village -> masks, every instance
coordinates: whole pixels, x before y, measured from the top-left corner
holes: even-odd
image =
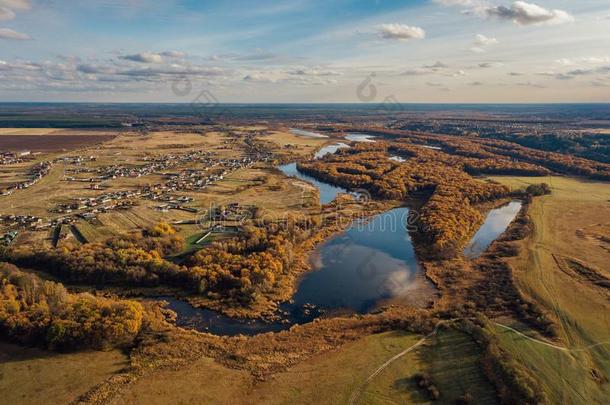
[[[48,161],[43,161],[32,166],[27,173],[28,179],[24,181],[16,183],[6,188],[0,192],[0,195],[5,196],[11,195],[14,191],[28,188],[34,185],[50,172],[52,167],[52,163]]]
[[[213,152],[202,150],[194,150],[184,154],[172,153],[140,157],[141,164],[118,164],[95,166],[99,158],[92,155],[77,155],[63,156],[36,164],[29,169],[30,178],[26,181],[11,185],[3,194],[10,195],[13,191],[28,188],[35,184],[48,174],[52,166],[56,164],[65,166],[64,175],[60,181],[70,183],[84,183],[89,190],[107,190],[96,196],[78,196],[56,203],[48,209],[50,216],[46,218],[29,215],[5,215],[0,217],[0,245],[10,245],[21,231],[41,231],[54,229],[54,235],[65,225],[70,226],[82,220],[95,224],[99,215],[116,210],[128,210],[146,200],[156,202],[150,209],[163,213],[176,210],[197,214],[199,209],[190,205],[196,198],[192,195],[185,195],[185,192],[202,192],[207,188],[238,170],[251,167],[259,161],[269,161],[273,154],[247,143],[245,156],[231,158],[227,157],[219,157]],[[162,181],[151,184],[144,183],[119,190],[114,189],[113,181],[122,178],[142,178],[146,176],[162,177]],[[15,153],[3,153],[2,158],[7,162],[14,163],[23,161],[27,155],[21,156]],[[234,207],[226,213],[238,209]]]

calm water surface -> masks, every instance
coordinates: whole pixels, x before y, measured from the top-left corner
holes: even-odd
[[[346,141],[347,140],[357,142],[373,143],[377,142],[373,139],[377,137],[376,136],[367,134],[357,133],[350,133],[345,136]]]
[[[464,255],[470,259],[479,257],[491,244],[495,240],[507,229],[509,225],[516,217],[522,206],[522,202],[518,201],[513,201],[503,206],[492,210],[488,214],[483,224],[474,236],[464,251]]]
[[[313,138],[328,138],[328,136],[323,134],[318,133],[299,129],[292,128],[291,127],[290,132],[295,135],[308,137]]]
[[[300,172],[297,168],[297,163],[291,163],[277,167],[285,176],[297,178],[307,182],[318,188],[320,196],[320,204],[327,204],[331,202],[341,193],[349,193],[349,190],[326,183],[316,179],[313,177]]]
[[[350,148],[350,146],[342,142],[334,144],[325,146],[318,150],[314,156],[315,159],[319,159],[327,155],[336,153],[339,149],[348,148]]]

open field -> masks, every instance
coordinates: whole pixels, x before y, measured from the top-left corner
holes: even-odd
[[[170,401],[178,403],[250,404],[254,403],[275,404],[329,404],[346,403],[351,394],[377,367],[388,359],[419,340],[419,336],[397,332],[369,336],[349,344],[334,352],[313,358],[262,382],[257,382],[246,372],[229,369],[220,365],[209,359],[203,359],[180,370],[174,371],[161,371],[140,380],[115,399],[114,404],[138,404],[142,403],[161,404]],[[363,402],[380,404],[389,399],[398,403],[417,398],[417,394],[404,390],[400,382],[417,372],[419,363],[416,356],[413,354],[404,358],[372,384],[367,391],[367,401]],[[369,396],[376,399],[372,402],[368,402]]]
[[[544,391],[553,404],[603,404],[608,394],[607,388],[600,387],[600,383],[593,378],[591,357],[586,352],[578,351],[569,352],[553,348],[527,339],[511,331],[496,326],[492,332],[499,338],[501,347],[508,352],[521,364],[525,366],[532,376],[540,382]]]
[[[116,404],[166,403],[170,400],[177,403],[247,404],[253,403],[270,404],[343,404],[348,402],[355,392],[360,391],[356,404],[430,403],[429,395],[417,387],[415,376],[426,372],[440,393],[440,398],[435,403],[452,404],[467,392],[480,404],[497,404],[494,390],[479,367],[480,347],[466,334],[453,330],[441,330],[436,337],[430,339],[422,346],[396,360],[366,384],[367,379],[380,365],[420,340],[421,336],[397,331],[371,335],[345,345],[334,351],[313,357],[282,372],[269,376],[263,381],[256,380],[247,372],[228,368],[208,358],[203,358],[178,369],[159,370],[140,379],[122,391],[111,403]]]
[[[593,283],[565,266],[566,259],[576,259],[608,277],[610,273],[610,255],[607,236],[610,218],[610,184],[561,177],[541,178],[497,177],[493,179],[515,187],[546,181],[552,188],[552,194],[534,199],[529,212],[535,226],[534,234],[524,242],[523,253],[513,261],[514,274],[520,290],[544,306],[558,324],[561,343],[573,351],[568,354],[554,351],[541,345],[532,345],[506,333],[500,334],[502,341],[513,355],[538,371],[536,375],[545,385],[549,397],[557,403],[602,403],[610,394],[610,343],[610,329],[608,289]],[[595,347],[588,346],[605,343]]]
[[[50,152],[68,150],[72,150],[82,148],[112,140],[118,134],[107,131],[84,131],[41,128],[0,128],[0,150],[5,151],[17,151]]]
[[[297,136],[287,131],[271,131],[269,134],[262,138],[275,144],[284,150],[301,155],[308,155],[312,154],[326,143],[331,141],[327,138],[313,138],[302,136]]]
[[[51,404],[70,403],[75,400],[96,385],[102,382],[128,365],[128,358],[119,351],[101,352],[83,352],[68,354],[59,354],[31,348],[25,348],[10,344],[0,343],[0,402],[7,404],[38,404],[47,403]]]

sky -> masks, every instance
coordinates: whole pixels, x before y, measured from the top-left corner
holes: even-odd
[[[610,102],[610,0],[395,0],[215,0],[0,0],[0,101],[174,102],[247,103],[463,103]]]

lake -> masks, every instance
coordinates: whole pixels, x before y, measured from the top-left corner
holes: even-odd
[[[467,258],[472,259],[479,257],[491,244],[494,241],[507,229],[510,224],[516,217],[522,206],[522,201],[511,201],[511,202],[498,208],[492,209],[487,215],[483,224],[473,237],[465,249],[464,254]]]
[[[259,320],[242,320],[230,318],[209,310],[195,308],[185,302],[169,297],[163,298],[169,302],[168,308],[178,313],[176,325],[221,335],[250,335],[287,329],[292,325],[310,322],[326,313],[366,313],[375,309],[380,302],[397,298],[404,298],[412,294],[419,299],[418,291],[422,285],[422,270],[418,263],[408,231],[407,223],[409,208],[397,208],[378,215],[367,221],[356,221],[344,232],[319,246],[310,258],[313,270],[303,276],[291,301],[280,305],[279,320],[271,322]]]
[[[304,130],[291,128],[290,131],[294,135],[307,137],[314,138],[329,138],[327,137],[329,136],[318,133]]]

